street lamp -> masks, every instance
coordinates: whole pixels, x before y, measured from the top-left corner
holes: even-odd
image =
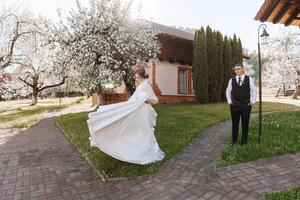
[[[259,68],[259,143],[261,143],[262,129],[262,82],[261,71],[262,71],[260,50],[260,38],[261,36],[264,40],[265,43],[266,41],[266,39],[269,35],[266,30],[267,26],[266,24],[261,24],[258,28],[258,50]],[[260,34],[260,30],[262,29],[262,34]]]

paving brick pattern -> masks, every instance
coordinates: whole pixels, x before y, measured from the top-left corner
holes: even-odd
[[[28,199],[35,200],[50,199],[57,200],[62,199],[79,200],[96,199],[113,200],[117,199],[132,200],[165,200],[170,199],[178,200],[229,199],[258,199],[260,193],[273,191],[293,186],[300,185],[300,154],[281,156],[222,168],[214,169],[214,162],[226,139],[226,135],[230,127],[230,122],[224,122],[207,129],[200,138],[195,141],[167,163],[153,175],[147,178],[138,178],[134,180],[117,181],[104,183],[95,175],[81,156],[64,137],[55,125],[55,118],[48,118],[27,130],[18,134],[13,134],[0,145],[0,200],[17,199]]]

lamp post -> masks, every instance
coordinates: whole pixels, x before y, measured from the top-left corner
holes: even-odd
[[[260,37],[263,37],[261,38],[266,39],[269,35],[266,30],[267,26],[266,24],[261,24],[258,28],[258,51],[259,69],[259,143],[261,143],[262,131],[262,80],[261,73],[262,69],[261,62],[260,45]],[[260,34],[260,30],[262,29],[262,34]]]

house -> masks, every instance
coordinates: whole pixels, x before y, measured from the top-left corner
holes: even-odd
[[[287,26],[291,25],[300,27],[300,0],[288,0],[290,1],[284,0],[266,0],[263,4],[254,19],[263,22],[271,22],[275,24],[278,23],[283,24]]]
[[[195,100],[192,84],[192,61],[193,43],[194,35],[190,33],[181,30],[156,23],[151,22],[153,27],[159,31],[158,39],[161,44],[160,54],[158,55],[159,61],[157,62],[149,61],[146,70],[149,75],[149,80],[152,85],[154,91],[159,99],[159,103],[167,103],[190,102]],[[124,100],[124,92],[126,91],[125,84],[122,84],[117,90],[118,95],[114,96],[110,95],[104,96],[104,103],[110,103],[117,102],[117,99]]]

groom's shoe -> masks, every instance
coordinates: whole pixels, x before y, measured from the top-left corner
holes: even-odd
[[[249,142],[246,141],[243,141],[242,140],[241,145],[245,145]]]

